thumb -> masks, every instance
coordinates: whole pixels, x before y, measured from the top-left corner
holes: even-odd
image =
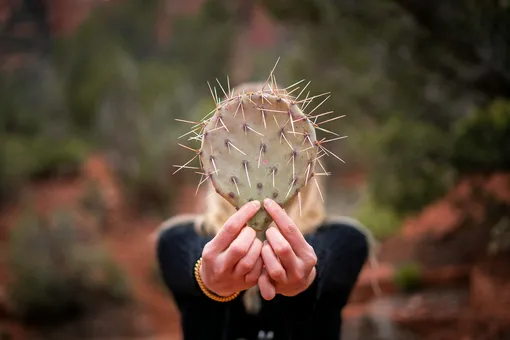
[[[264,269],[261,276],[260,276],[258,280],[258,284],[262,297],[266,300],[271,300],[275,297],[276,293],[276,290],[266,270]]]

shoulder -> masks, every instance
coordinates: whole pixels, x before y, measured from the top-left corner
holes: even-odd
[[[372,255],[378,245],[371,231],[358,220],[357,219],[345,216],[333,216],[327,218],[319,227],[317,230],[318,233],[331,233],[337,235],[341,235],[342,238],[350,243],[354,242],[364,245]]]
[[[161,223],[159,227],[159,231],[161,231],[183,227],[194,227],[198,222],[199,224],[201,219],[200,215],[190,214],[180,214],[182,215],[177,215],[170,218]]]
[[[370,231],[358,220],[354,218],[346,216],[329,216],[322,223],[319,228],[343,228],[358,232],[364,234]]]
[[[153,234],[153,237],[157,243],[166,242],[170,241],[174,239],[178,238],[190,233],[196,233],[198,228],[201,226],[201,216],[197,215],[189,214],[185,214],[181,215],[177,215],[166,220],[160,224]]]

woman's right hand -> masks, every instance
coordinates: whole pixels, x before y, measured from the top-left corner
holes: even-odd
[[[256,285],[263,268],[263,264],[261,256],[262,242],[256,238],[256,232],[251,227],[245,227],[248,220],[260,209],[261,203],[258,201],[253,201],[244,205],[234,214],[230,217],[216,236],[209,242],[205,246],[202,253],[202,264],[200,268],[200,276],[205,286],[211,291],[221,296],[228,296],[236,292],[248,289]]]

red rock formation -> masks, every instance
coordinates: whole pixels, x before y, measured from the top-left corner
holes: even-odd
[[[506,252],[498,255],[488,257],[476,264],[471,273],[471,285],[470,300],[472,307],[476,308],[481,318],[488,319],[497,320],[510,325],[510,252]]]
[[[471,199],[476,183],[481,183],[481,188],[488,193],[490,193],[503,202],[510,204],[510,174],[506,173],[497,173],[485,178],[475,176],[462,181],[442,199],[424,209],[419,215],[406,221],[402,230],[403,235],[410,238],[421,238],[425,236],[429,236],[435,238],[441,238],[454,231],[461,226],[461,222],[465,215],[468,215],[476,220],[481,221],[484,215],[484,207],[475,199]]]

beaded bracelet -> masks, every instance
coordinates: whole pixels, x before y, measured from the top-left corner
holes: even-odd
[[[220,296],[212,292],[206,288],[200,276],[200,269],[202,262],[202,258],[200,258],[196,263],[194,271],[194,274],[197,282],[200,288],[205,295],[211,299],[215,301],[222,302],[229,302],[233,300],[237,297],[239,296],[240,292],[237,292],[229,296],[225,297]]]

